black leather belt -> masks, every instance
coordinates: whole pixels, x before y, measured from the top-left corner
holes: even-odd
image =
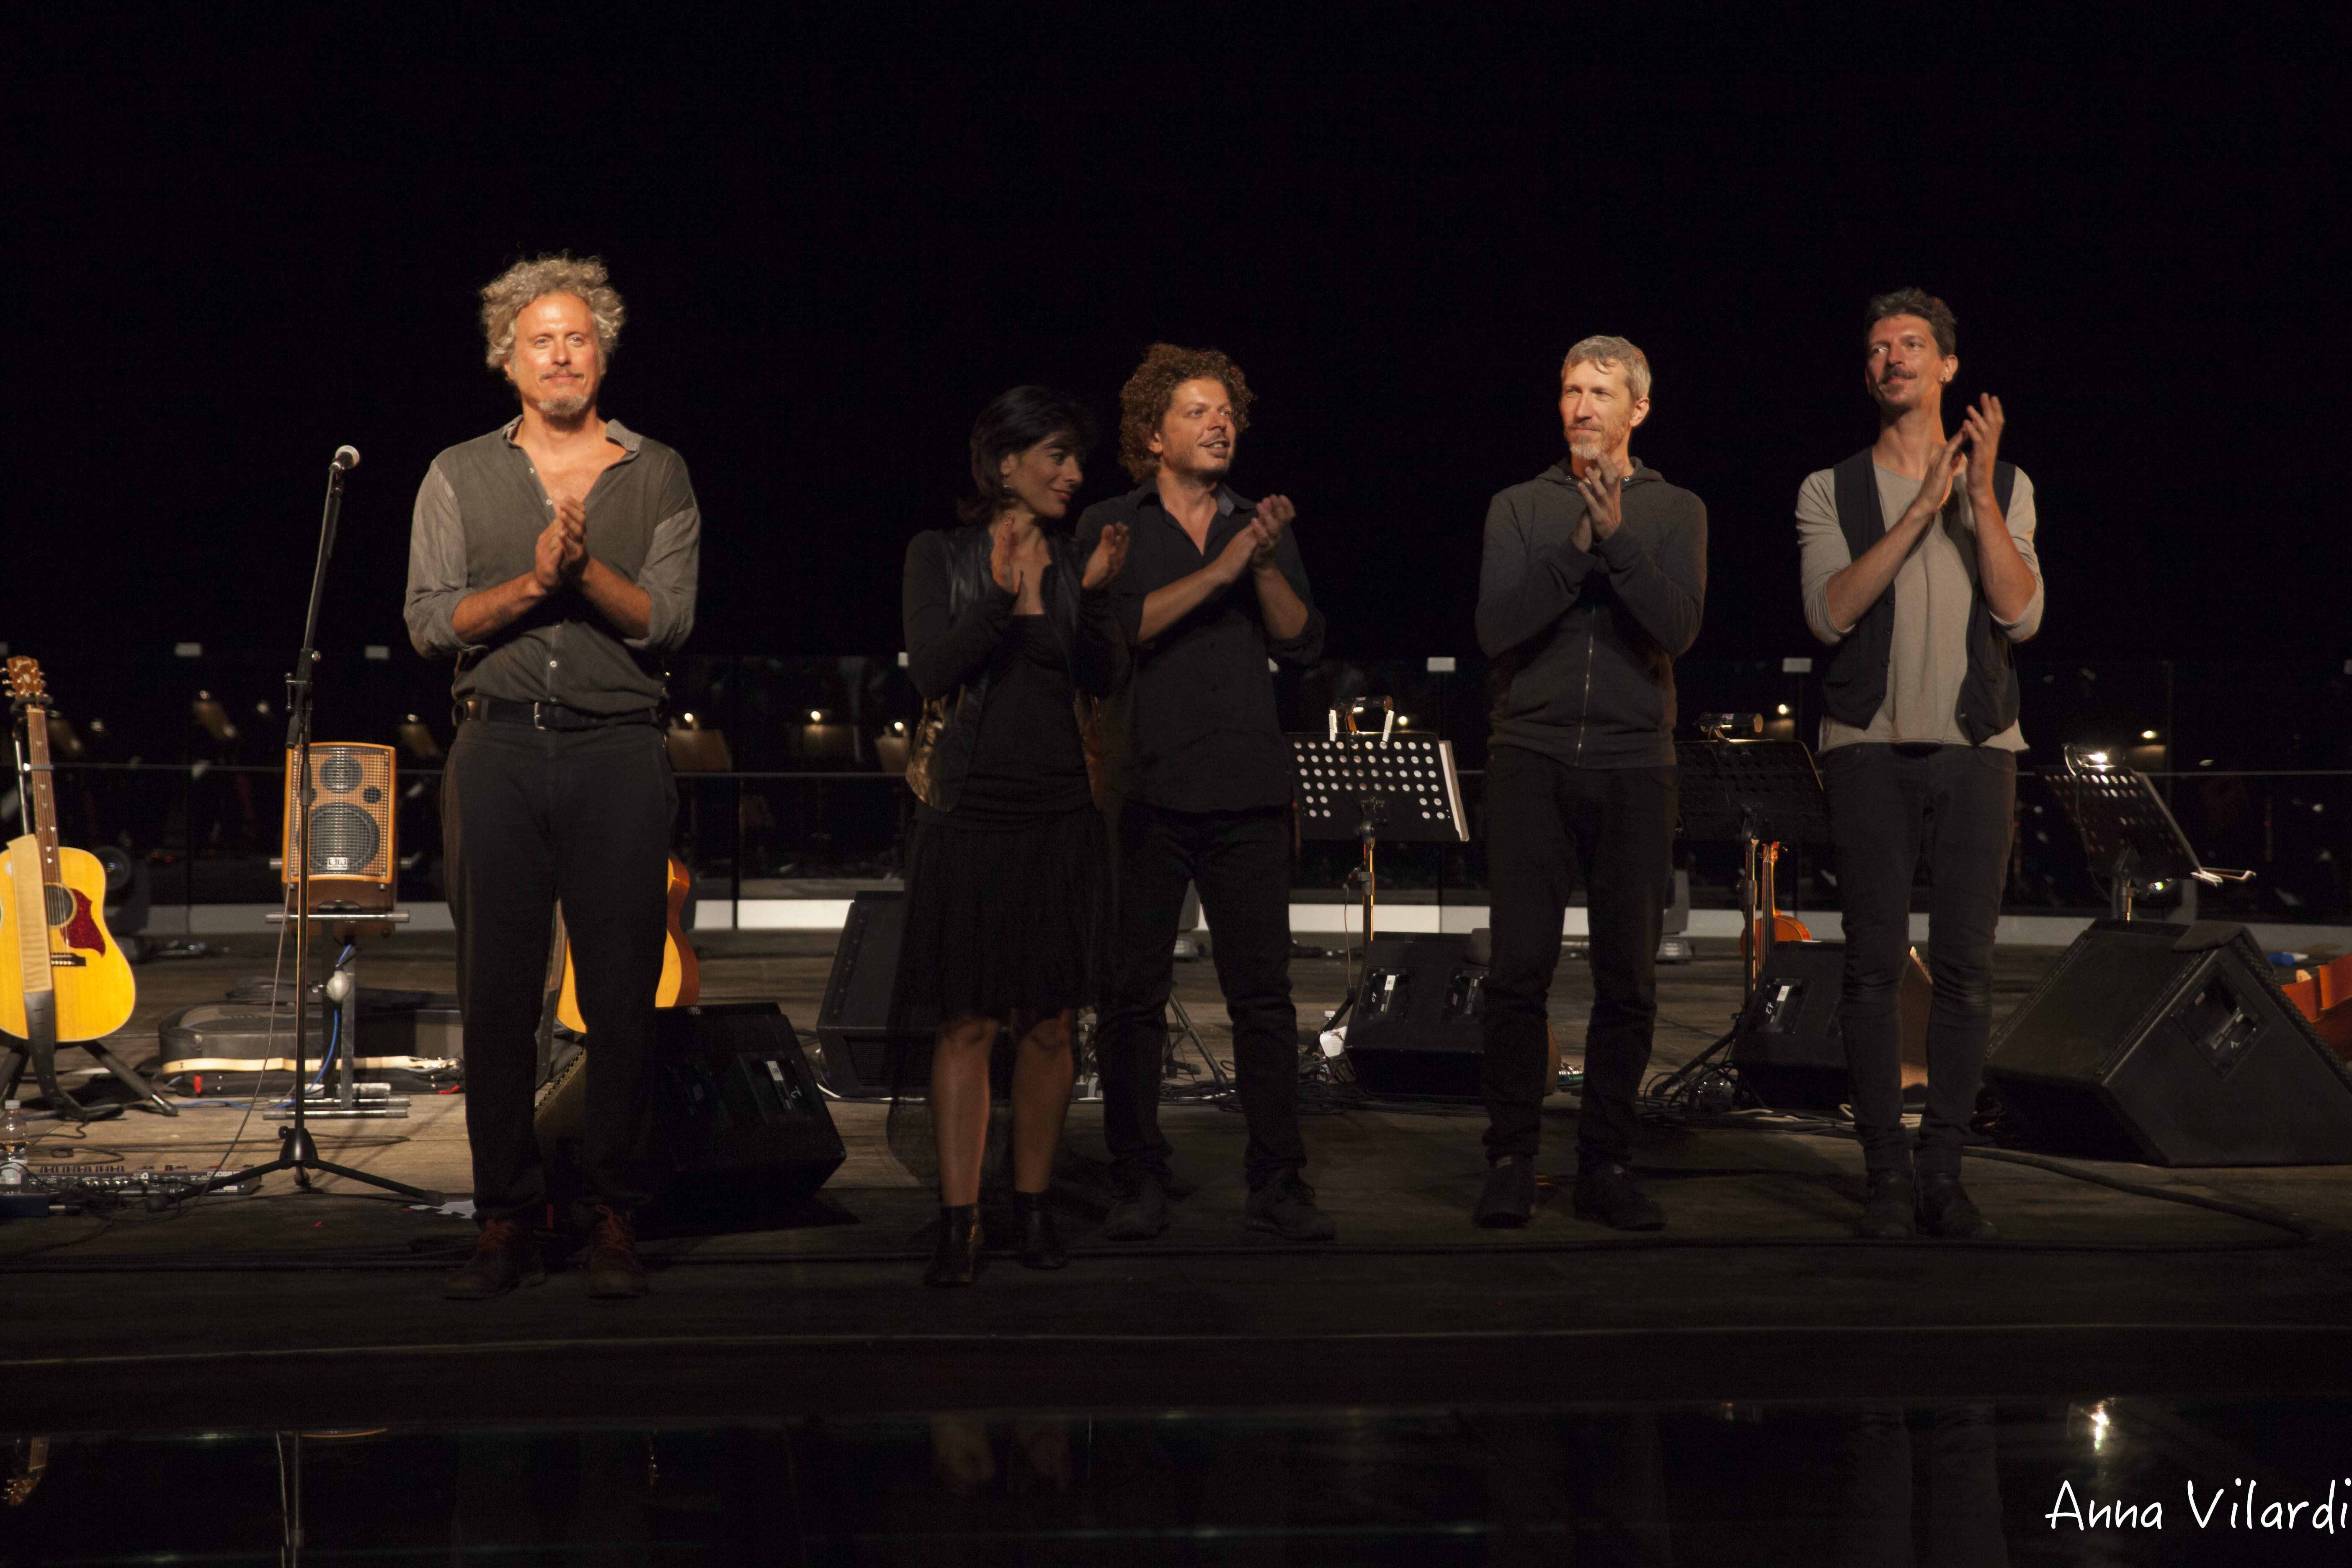
[[[474,696],[454,704],[453,718],[458,723],[473,721],[525,725],[543,731],[579,731],[631,724],[659,724],[658,710],[650,708],[614,714],[592,714],[551,702],[525,702]]]

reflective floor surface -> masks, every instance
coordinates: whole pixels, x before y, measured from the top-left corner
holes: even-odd
[[[234,1432],[0,1438],[10,1477],[0,1517],[0,1563],[10,1564],[254,1563],[871,1563],[1628,1564],[2352,1563],[2352,1403],[2194,1404],[2120,1399],[2088,1405],[1892,1406],[1708,1405],[1657,1408],[1140,1412],[829,1418],[720,1427]]]

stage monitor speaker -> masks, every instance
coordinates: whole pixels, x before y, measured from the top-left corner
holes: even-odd
[[[310,748],[310,788],[301,794],[309,812],[310,896],[311,909],[348,906],[370,912],[393,908],[397,876],[394,747],[373,744],[314,742]],[[287,808],[281,847],[284,882],[290,887],[296,881],[294,752],[287,752]]]
[[[919,1094],[928,1087],[932,1040],[928,1033],[894,1036],[888,1025],[905,915],[904,894],[895,891],[871,891],[856,894],[845,920],[814,1028],[828,1087],[845,1098],[887,1098],[900,1067],[898,1055],[904,1052],[904,1082]]]
[[[657,1010],[653,1068],[650,1174],[653,1198],[637,1221],[641,1237],[707,1235],[775,1228],[786,1223],[842,1164],[846,1153],[793,1027],[776,1002],[703,1005]],[[561,1216],[581,1192],[579,1153],[586,1101],[586,1079],[597,1048],[591,1042],[541,1095],[534,1122],[551,1194]]]
[[[1360,1084],[1370,1094],[1391,1099],[1479,1100],[1483,1034],[1477,1016],[1488,969],[1468,961],[1469,937],[1440,934],[1403,938],[1375,938],[1365,951],[1363,980],[1347,1029],[1347,1058]]]
[[[1769,1108],[1787,1110],[1833,1110],[1850,1098],[1848,1068],[1838,1015],[1842,993],[1844,945],[1835,942],[1783,941],[1775,942],[1767,961],[1756,1026],[1739,1036],[1730,1056],[1741,1084]]]
[[[2245,928],[2216,921],[2189,925],[2101,920],[2078,938],[1995,1036],[1986,1075],[2009,1108],[2050,1148],[2072,1153],[2182,1166],[2352,1163],[2352,1077],[2283,993],[2264,955]]]

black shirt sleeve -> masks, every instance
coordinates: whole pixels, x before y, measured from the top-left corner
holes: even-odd
[[[1307,619],[1297,637],[1277,639],[1267,627],[1266,639],[1269,656],[1279,662],[1299,668],[1311,667],[1320,659],[1325,638],[1327,620],[1315,601],[1295,531],[1286,529],[1276,548],[1275,563],[1308,612]]]
[[[951,693],[967,681],[1000,648],[1013,626],[1013,594],[991,584],[974,605],[960,618],[950,617],[948,535],[936,531],[919,534],[908,545],[903,574],[902,621],[911,681],[925,700]]]
[[[1506,491],[1494,496],[1486,520],[1475,618],[1476,636],[1483,654],[1495,658],[1548,630],[1576,602],[1586,576],[1601,563],[1569,542],[1539,553],[1531,549],[1531,527]]]
[[[1606,570],[1618,597],[1642,626],[1672,657],[1681,658],[1693,646],[1699,632],[1705,589],[1706,522],[1704,503],[1692,495],[1674,510],[1654,550],[1625,527],[1594,544],[1594,553]]]

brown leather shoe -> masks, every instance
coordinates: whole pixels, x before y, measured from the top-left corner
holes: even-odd
[[[542,1285],[546,1276],[532,1230],[520,1221],[493,1220],[483,1223],[471,1260],[449,1278],[444,1289],[446,1300],[478,1300],[500,1297],[519,1286]]]
[[[630,1298],[644,1296],[648,1289],[645,1269],[636,1248],[633,1216],[626,1211],[599,1205],[595,1222],[586,1247],[586,1263],[589,1296],[599,1298]]]

